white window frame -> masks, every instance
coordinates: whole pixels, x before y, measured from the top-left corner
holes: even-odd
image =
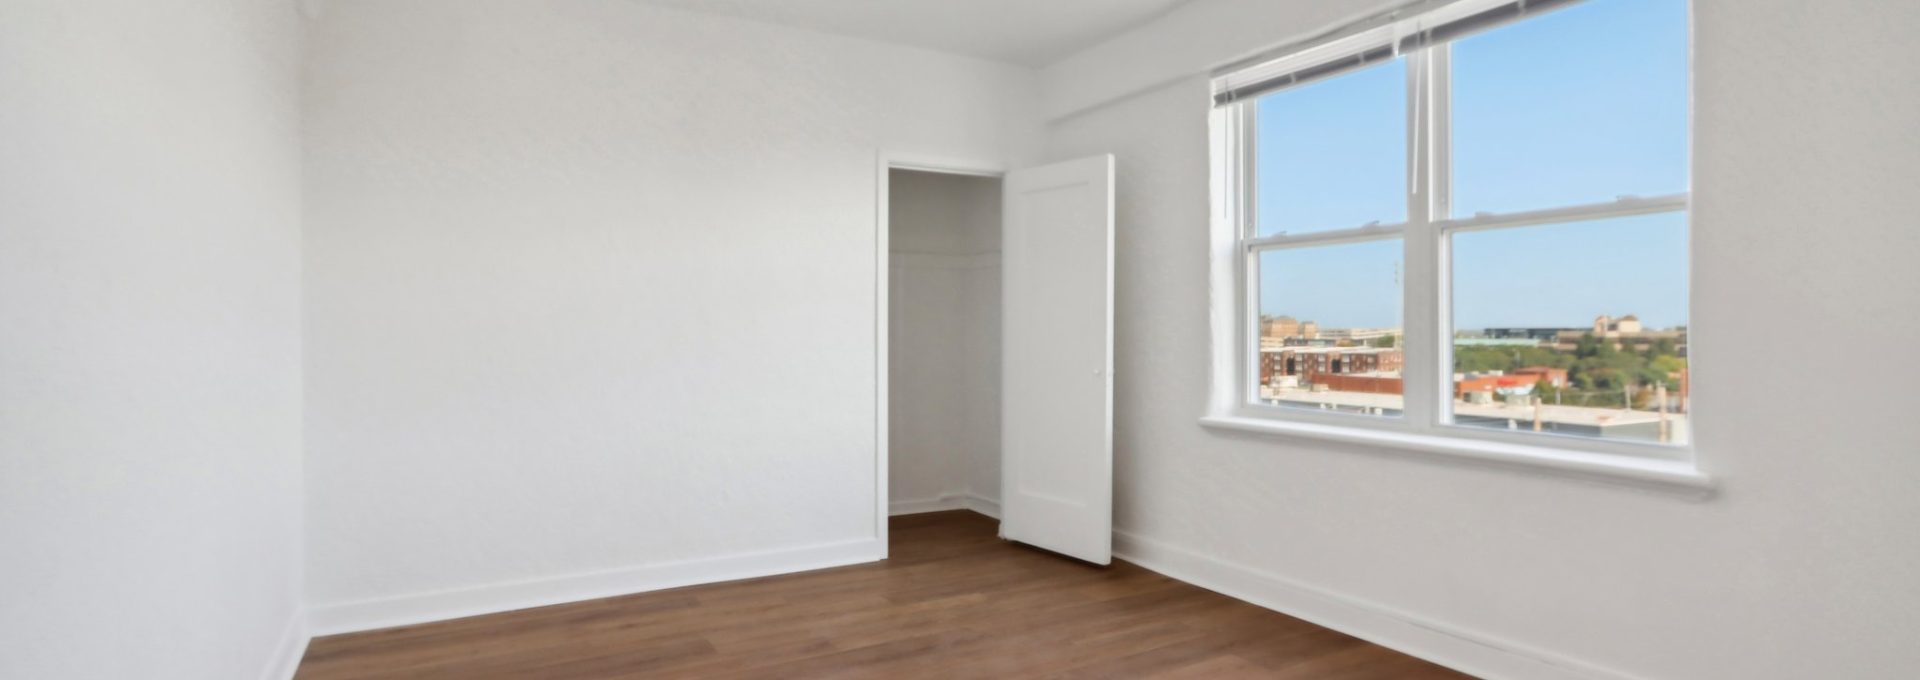
[[[1406,222],[1260,237],[1255,220],[1255,97],[1216,107],[1212,114],[1212,229],[1213,385],[1204,426],[1377,445],[1693,490],[1711,488],[1710,479],[1696,467],[1697,412],[1689,406],[1687,442],[1678,444],[1624,441],[1548,433],[1512,432],[1452,424],[1451,262],[1450,247],[1453,234],[1674,212],[1688,216],[1688,241],[1693,233],[1690,192],[1517,212],[1453,217],[1450,205],[1450,42],[1404,53],[1407,74],[1408,200]],[[1403,241],[1403,410],[1399,417],[1267,405],[1258,401],[1259,345],[1257,258],[1265,250],[1394,239]],[[1500,0],[1462,0],[1430,12],[1351,35],[1221,77],[1223,82],[1251,78],[1245,72],[1286,72],[1337,60],[1391,43],[1419,29],[1422,21],[1474,12]],[[1695,326],[1689,318],[1689,347],[1698,346]]]

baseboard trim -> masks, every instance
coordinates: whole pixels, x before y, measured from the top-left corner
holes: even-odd
[[[275,645],[261,676],[265,680],[293,680],[310,640],[307,623],[308,615],[304,610],[296,609],[290,617]]]
[[[891,502],[889,506],[889,516],[895,516],[958,510],[968,510],[996,519],[1000,518],[1000,505],[998,500],[972,493],[964,494],[947,494],[935,498],[897,501]]]
[[[1001,518],[1000,503],[998,499],[992,499],[978,494],[968,493],[963,500],[965,509],[996,519]]]
[[[892,501],[889,505],[889,516],[897,516],[966,509],[965,496],[961,494],[948,494],[933,498]]]
[[[1244,565],[1220,560],[1116,529],[1114,553],[1122,559],[1167,576],[1489,680],[1636,680],[1633,676],[1426,619],[1372,603],[1332,593]]]
[[[641,566],[598,572],[358,601],[314,607],[307,625],[317,637],[424,623],[680,587],[776,575],[875,561],[883,558],[885,546],[874,537],[795,548]]]

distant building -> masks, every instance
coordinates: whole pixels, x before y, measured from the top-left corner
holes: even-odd
[[[1598,316],[1593,325],[1592,332],[1598,337],[1612,337],[1635,334],[1643,332],[1642,324],[1636,316],[1630,314],[1616,320],[1606,315]]]
[[[1398,373],[1403,367],[1404,355],[1400,349],[1365,347],[1323,347],[1289,346],[1271,347],[1262,342],[1259,380],[1262,385],[1271,385],[1283,377],[1294,378],[1299,385],[1315,385],[1321,376],[1366,373]]]
[[[1528,376],[1510,375],[1497,371],[1482,373],[1455,374],[1454,382],[1454,398],[1461,400],[1475,399],[1477,395],[1489,395],[1501,397],[1531,394],[1538,381],[1536,377]]]
[[[1363,373],[1359,374],[1325,375],[1318,376],[1313,386],[1333,392],[1400,395],[1404,392],[1403,378],[1397,373]]]
[[[1557,342],[1562,335],[1570,333],[1577,335],[1585,331],[1584,329],[1572,328],[1488,328],[1483,331],[1483,337],[1488,339],[1503,340],[1528,340],[1550,342]]]
[[[1590,326],[1581,328],[1523,327],[1489,328],[1456,338],[1455,345],[1492,345],[1521,344],[1527,341],[1541,345],[1548,345],[1561,350],[1572,350],[1582,338],[1589,335],[1602,340],[1611,340],[1614,348],[1644,347],[1663,339],[1672,340],[1684,357],[1685,330],[1648,330],[1637,316],[1630,314],[1617,318],[1606,315],[1599,315]]]
[[[1398,328],[1333,328],[1319,333],[1319,337],[1328,338],[1338,341],[1346,341],[1358,344],[1388,337],[1399,337],[1403,332]]]
[[[1589,330],[1561,335],[1557,343],[1564,347],[1575,347],[1582,336],[1590,334],[1599,339],[1608,340],[1617,349],[1646,347],[1660,340],[1668,340],[1675,344],[1678,355],[1685,356],[1686,333],[1684,329],[1668,330],[1646,330],[1637,316],[1630,314],[1617,319],[1604,315],[1597,317]]]
[[[1519,368],[1510,372],[1514,375],[1525,376],[1533,376],[1537,382],[1543,380],[1556,388],[1565,388],[1569,383],[1569,373],[1567,369],[1540,366]]]
[[[1552,341],[1546,341],[1518,338],[1460,337],[1454,339],[1453,344],[1457,347],[1536,347],[1545,344],[1552,344]]]
[[[1564,369],[1537,366],[1518,369],[1508,372],[1495,371],[1460,374],[1454,375],[1454,395],[1456,399],[1468,399],[1475,394],[1487,394],[1502,397],[1532,394],[1538,383],[1544,381],[1556,388],[1564,388],[1568,383],[1568,371]]]
[[[1317,323],[1310,321],[1302,322],[1290,316],[1283,315],[1274,317],[1262,317],[1261,336],[1284,339],[1291,338],[1313,339],[1318,337],[1319,331]]]

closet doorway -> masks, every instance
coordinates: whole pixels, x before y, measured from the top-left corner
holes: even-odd
[[[1002,177],[994,170],[947,167],[937,170],[888,166],[887,172],[887,312],[886,345],[887,515],[966,509],[998,518],[1000,497],[1000,398]]]
[[[1006,173],[979,167],[904,162],[883,155],[880,163],[877,386],[876,535],[885,542],[890,515],[968,509],[1000,520],[999,536],[1097,564],[1110,564],[1112,537],[1112,468],[1114,157],[1094,156]]]

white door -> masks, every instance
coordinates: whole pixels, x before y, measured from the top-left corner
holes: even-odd
[[[1004,182],[1003,257],[1002,537],[1099,564],[1111,563],[1112,505],[1111,421],[1112,405],[1113,157],[1106,155],[1009,173]]]

